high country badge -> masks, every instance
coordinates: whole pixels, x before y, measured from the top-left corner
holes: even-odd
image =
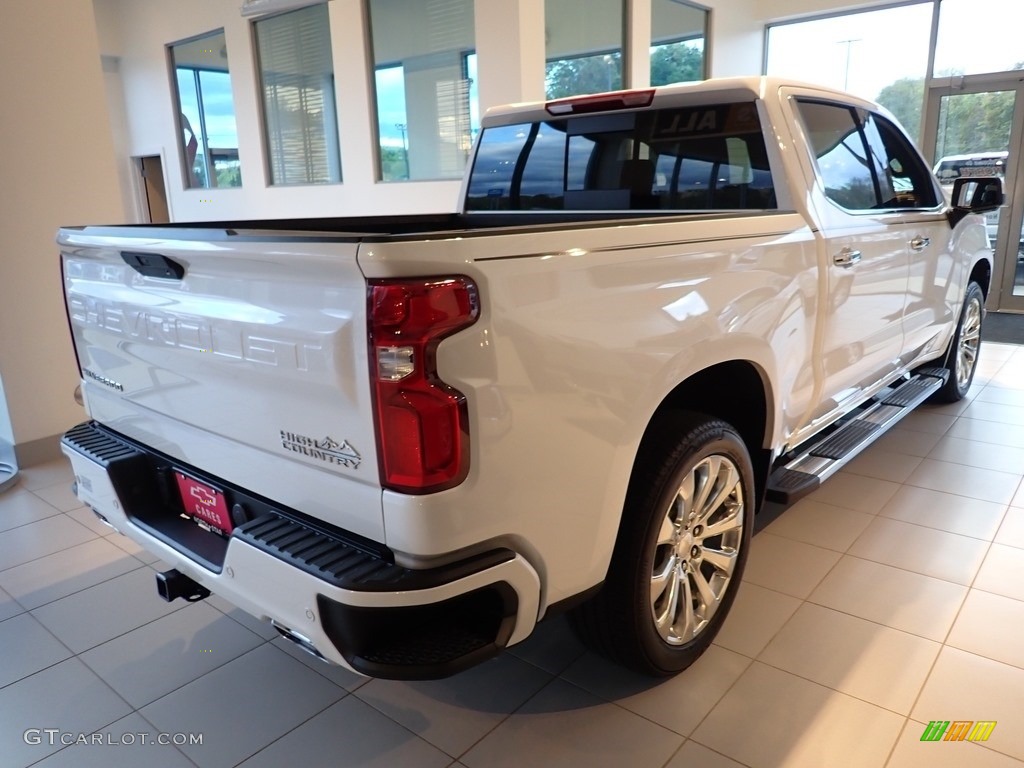
[[[280,436],[283,447],[287,450],[338,466],[357,470],[361,462],[361,454],[345,440],[340,443],[328,436],[321,439],[317,439],[282,430]]]

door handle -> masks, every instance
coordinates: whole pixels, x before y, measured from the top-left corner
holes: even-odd
[[[860,251],[845,246],[840,252],[833,257],[834,264],[844,268],[848,268],[856,264],[861,261],[862,255]]]
[[[920,252],[927,248],[930,244],[931,240],[930,238],[918,235],[916,236],[910,241],[909,245],[912,251]]]
[[[178,262],[161,254],[153,253],[122,251],[121,256],[125,263],[144,276],[178,280],[182,280],[186,271],[185,266]]]

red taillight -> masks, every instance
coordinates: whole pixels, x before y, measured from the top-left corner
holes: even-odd
[[[466,276],[409,280],[369,280],[368,297],[369,364],[375,406],[378,449],[382,486],[407,493],[427,493],[455,486],[467,476],[469,463],[469,426],[464,394],[442,382],[436,370],[436,348],[442,339],[476,322],[479,311],[476,285]]]

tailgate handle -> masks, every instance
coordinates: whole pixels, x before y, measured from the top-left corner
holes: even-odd
[[[136,252],[122,251],[121,256],[125,263],[144,276],[180,280],[185,276],[185,266],[161,254]]]

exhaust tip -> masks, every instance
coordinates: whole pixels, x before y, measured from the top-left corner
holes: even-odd
[[[299,648],[323,662],[330,665],[332,664],[329,660],[320,653],[311,639],[279,623],[275,620],[271,619],[271,624],[282,637],[288,640]]]

